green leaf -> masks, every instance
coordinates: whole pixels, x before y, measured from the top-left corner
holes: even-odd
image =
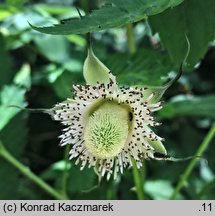
[[[21,155],[24,149],[26,141],[27,131],[27,113],[23,112],[21,112],[15,116],[0,132],[1,141],[3,144],[12,155],[13,153],[13,156],[18,157]]]
[[[14,105],[22,107],[26,106],[24,99],[25,90],[21,88],[14,85],[9,85],[11,86],[4,86],[1,92],[0,93],[0,120],[1,118],[0,125],[0,132],[4,127],[20,110],[16,108],[9,107],[10,105]]]
[[[27,137],[27,122],[26,113],[20,113],[14,117],[0,132],[0,138],[5,147],[7,148],[9,152],[13,154],[16,158],[20,160],[22,154],[26,143]],[[0,199],[21,199],[21,192],[23,192],[19,190],[22,179],[21,180],[20,172],[18,171],[11,165],[0,157],[0,175],[2,179],[0,182]]]
[[[68,50],[69,46],[69,42],[67,41],[65,37],[61,36],[55,36],[55,37],[48,35],[39,35],[36,37],[34,37],[34,40],[37,46],[40,53],[48,59],[53,62],[63,63],[69,60],[70,58]]]
[[[0,183],[0,191],[1,189],[0,197],[1,201],[3,199],[18,199],[19,197],[18,190],[19,184],[19,180],[20,180],[16,169],[9,164],[5,161],[0,158],[0,175],[3,179]]]
[[[210,182],[214,180],[215,178],[214,172],[212,170],[208,165],[207,163],[203,163],[202,161],[200,168],[200,174],[203,179],[207,182]]]
[[[70,173],[68,180],[68,191],[71,192],[79,192],[91,189],[96,183],[96,177],[97,177],[92,169],[85,168],[84,170],[80,171],[80,166],[76,166],[76,165],[71,168]]]
[[[24,87],[29,89],[31,85],[30,74],[30,70],[29,65],[24,65],[21,69],[16,75],[14,79],[15,84],[6,86],[6,85],[1,89],[0,96],[0,140],[10,153],[14,155],[16,158],[20,159],[21,155],[23,152],[26,143],[27,137],[27,125],[26,113],[19,113],[20,109],[9,107],[7,106],[12,105],[16,105],[22,107],[26,106],[24,99],[26,89],[21,87]],[[7,162],[0,158],[0,175],[3,179],[0,183],[0,199],[20,199],[21,194],[19,190],[20,182],[20,173],[11,165]]]
[[[52,14],[56,15],[65,14],[63,15],[68,14],[75,14],[73,13],[77,11],[76,10],[75,7],[70,7],[61,5],[49,4],[40,3],[40,4],[33,5],[36,10],[41,12],[42,14],[44,11],[48,13],[46,14]]]
[[[159,33],[161,40],[165,47],[168,51],[172,59],[176,66],[179,66],[182,62],[184,58],[185,54],[187,50],[187,44],[185,36],[186,33],[190,43],[190,52],[187,61],[188,65],[192,67],[204,56],[208,48],[209,42],[215,38],[215,21],[214,17],[215,11],[215,0],[186,0],[180,5],[174,8],[169,9],[162,13],[154,16],[150,17],[149,21],[151,26],[154,31]]]
[[[79,46],[84,48],[86,45],[86,41],[83,37],[83,36],[72,34],[74,35],[68,35],[67,37],[68,41],[69,41]]]
[[[53,83],[63,74],[64,70],[63,68],[57,68],[56,65],[50,65],[48,69],[50,69],[46,72],[48,73],[47,77],[49,82],[52,83]]]
[[[75,165],[74,162],[71,161],[68,166],[68,173],[69,171],[67,186],[67,191],[70,192],[79,192],[90,189],[91,188],[96,185],[95,184],[96,176],[93,170],[91,169],[85,168],[84,170],[80,171],[80,167],[79,165]],[[55,183],[56,187],[60,188],[62,183],[62,177],[65,170],[65,161],[62,160],[55,163],[50,166],[47,170],[42,173],[41,177],[46,180],[55,180]]]
[[[11,16],[16,13],[19,12],[19,9],[16,7],[9,5],[3,4],[1,5],[0,6],[0,21],[1,21],[10,16]]]
[[[125,1],[119,0],[109,0],[107,4],[100,9],[93,11],[90,15],[85,16],[81,19],[72,19],[67,21],[63,24],[58,24],[54,26],[48,27],[38,27],[31,25],[32,28],[38,31],[49,34],[62,34],[60,35],[69,34],[81,34],[89,32],[93,32],[109,28],[118,27],[130,23],[136,22],[143,19],[155,14],[160,13],[169,7],[173,7],[181,3],[184,0],[160,0],[155,2],[151,0],[123,0]]]
[[[16,75],[14,79],[14,83],[23,87],[29,90],[31,86],[31,82],[30,71],[31,70],[29,65],[28,64],[24,64],[21,68],[19,72]]]
[[[152,181],[147,181],[144,186],[145,192],[150,195],[153,199],[158,200],[165,200],[169,199],[169,198],[174,190],[174,189],[170,182],[166,180],[153,180],[155,181],[150,180]]]
[[[116,74],[117,80],[120,84],[125,85],[123,84],[130,85],[140,85],[155,86],[159,86],[163,84],[165,79],[161,79],[167,76],[167,74],[173,70],[173,66],[170,62],[168,55],[153,50],[145,49],[144,51],[140,50],[136,54],[132,55],[121,53],[113,54],[107,58],[105,62],[109,67],[114,74]]]
[[[10,5],[16,6],[17,8],[27,2],[27,0],[6,0],[7,4]]]
[[[165,104],[163,108],[159,112],[159,116],[162,118],[171,118],[177,116],[181,116],[185,115],[192,116],[198,116],[215,118],[215,111],[214,113],[215,107],[215,95],[206,95],[208,96],[203,96],[199,97],[195,96],[178,96],[174,98],[169,102]]]
[[[11,59],[5,45],[6,43],[6,41],[4,37],[0,34],[0,59],[1,63],[0,72],[1,76],[0,81],[0,87],[5,84],[8,84],[12,79],[13,75],[13,71],[11,66],[12,64]]]
[[[67,98],[72,96],[72,90],[71,92],[72,87],[72,83],[73,77],[71,73],[63,72],[65,73],[63,73],[59,76],[58,77],[54,83],[52,84],[55,91],[58,96],[63,99]],[[61,70],[60,68],[59,71]]]

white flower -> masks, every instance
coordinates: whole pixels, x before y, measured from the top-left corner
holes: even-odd
[[[161,142],[162,138],[155,134],[150,128],[159,125],[152,116],[152,113],[162,108],[161,102],[153,102],[155,95],[149,88],[129,87],[119,87],[115,80],[115,78],[101,62],[96,58],[91,49],[84,65],[84,71],[85,79],[91,84],[81,85],[73,85],[74,93],[74,99],[69,99],[56,105],[51,112],[54,119],[60,121],[65,127],[61,136],[61,145],[71,145],[70,155],[70,159],[77,158],[76,163],[81,163],[81,170],[87,165],[90,167],[95,167],[101,176],[106,175],[108,180],[113,173],[115,177],[127,167],[132,166],[132,162],[131,157],[135,160],[138,168],[142,167],[142,160],[145,159],[155,158],[154,154],[159,153],[165,155],[166,151]],[[98,79],[92,77],[101,74],[101,71],[105,74]],[[89,78],[85,78],[89,75]]]

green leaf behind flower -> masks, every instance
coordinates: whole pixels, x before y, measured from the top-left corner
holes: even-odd
[[[175,65],[179,66],[182,62],[184,58],[185,54],[187,50],[187,44],[185,36],[186,33],[190,43],[190,51],[189,55],[187,59],[187,63],[192,67],[204,56],[207,50],[210,41],[212,41],[215,37],[215,21],[214,17],[215,11],[215,0],[185,0],[182,4],[175,8],[171,8],[160,14],[150,17],[149,21],[152,26],[152,29],[160,34],[161,40],[165,47],[168,51]],[[201,14],[205,14],[204,16],[200,16]]]
[[[166,180],[149,180],[145,183],[144,187],[147,194],[151,197],[156,200],[165,200],[169,199],[170,196],[174,190],[174,189],[170,182]],[[177,197],[180,198],[181,198],[181,196]]]
[[[165,118],[171,118],[177,116],[181,116],[185,115],[192,116],[198,116],[215,118],[215,111],[214,113],[215,107],[215,95],[208,95],[206,96],[199,97],[195,96],[178,96],[171,100],[170,102],[166,103],[162,110],[159,111],[159,113],[160,117]]]
[[[140,50],[133,55],[123,53],[119,53],[113,54],[107,58],[105,62],[110,68],[113,73],[117,77],[117,81],[122,85],[135,85],[160,86],[164,83],[165,79],[164,78],[173,70],[173,66],[170,62],[170,60],[167,54],[152,50],[144,49],[146,50]]]
[[[0,120],[1,118],[0,125],[0,129],[1,131],[4,127],[20,110],[15,108],[9,107],[10,105],[14,105],[22,107],[26,105],[24,101],[24,98],[25,90],[18,87],[14,85],[10,85],[12,86],[5,86],[1,92],[0,93],[0,98],[1,102],[0,109]]]
[[[18,160],[20,160],[24,150],[25,145],[27,141],[27,118],[26,113],[20,113],[13,117],[10,121],[0,132],[0,137],[1,141],[10,153],[15,156]],[[0,175],[2,180],[0,182],[0,199],[20,199],[20,186],[22,179],[19,171],[10,164],[4,160],[0,157]]]
[[[173,7],[181,3],[184,0],[161,0],[157,1],[147,0],[131,0],[133,1],[127,0],[109,0],[106,5],[97,10],[95,10],[89,15],[85,16],[81,19],[71,19],[67,21],[62,24],[57,24],[53,26],[49,27],[38,27],[31,25],[32,28],[43,33],[52,34],[59,34],[63,35],[72,34],[83,34],[89,32],[93,32],[109,28],[118,27],[130,23],[136,22],[145,18],[152,15],[160,13],[169,7]]]

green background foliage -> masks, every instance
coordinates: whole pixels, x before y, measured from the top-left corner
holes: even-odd
[[[81,33],[93,32],[92,37],[94,52],[116,76],[120,85],[144,85],[159,86],[164,84],[175,76],[187,50],[186,34],[191,45],[185,71],[179,81],[169,88],[163,97],[166,102],[163,109],[155,114],[156,118],[164,124],[155,130],[160,136],[166,138],[164,144],[169,154],[176,157],[184,157],[195,154],[212,125],[215,117],[215,77],[214,73],[215,67],[215,17],[215,4],[213,0],[163,0],[159,1],[151,0],[109,0],[104,4],[100,1],[47,0],[43,1],[5,0],[0,5],[0,141],[13,156],[25,165],[40,178],[46,182],[56,190],[63,193],[66,191],[69,199],[136,199],[141,197],[145,199],[169,199],[176,189],[181,176],[190,162],[144,161],[143,169],[138,173],[140,182],[136,187],[136,193],[132,169],[127,169],[123,175],[116,180],[102,180],[98,186],[98,178],[93,169],[86,168],[82,172],[72,161],[68,161],[68,153],[69,149],[58,145],[62,127],[58,122],[54,122],[48,115],[40,113],[31,113],[10,107],[9,105],[34,108],[50,108],[55,104],[73,95],[71,88],[72,84],[85,84],[82,72],[84,60],[87,54],[87,46],[86,35]],[[203,155],[208,161],[208,165],[202,160],[198,160],[184,186],[177,194],[176,199],[214,199],[215,189],[215,157],[215,142],[213,138]],[[5,160],[0,155],[0,199],[53,199],[54,197],[47,193]],[[79,8],[84,17],[80,19],[75,7]],[[44,34],[34,30],[30,27],[28,21],[33,25],[35,29],[49,34]],[[142,190],[142,194],[138,194],[138,190]]]

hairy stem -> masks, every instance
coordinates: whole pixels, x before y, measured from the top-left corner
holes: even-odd
[[[188,165],[181,177],[180,180],[177,185],[175,189],[170,198],[171,199],[175,199],[177,195],[182,188],[189,177],[192,171],[198,160],[199,155],[200,157],[207,148],[215,134],[215,123],[214,123],[208,133],[199,147],[195,155],[196,157],[193,158]]]
[[[0,142],[0,156],[10,163],[11,164],[16,168],[24,175],[28,178],[30,179],[45,191],[52,196],[57,199],[62,200],[64,200],[68,197],[66,197],[62,194],[61,194],[53,188],[50,186],[39,177],[32,172],[29,168],[18,161],[14,156],[9,153],[3,145],[1,141]]]

